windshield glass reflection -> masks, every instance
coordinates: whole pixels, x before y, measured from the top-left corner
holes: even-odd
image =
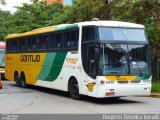
[[[99,39],[100,40],[110,40],[125,41],[147,41],[145,33],[145,30],[144,29],[132,28],[114,28],[102,27],[98,27]]]
[[[149,74],[149,68],[147,62],[147,46],[145,45],[136,45],[118,44],[102,44],[100,47],[100,51],[99,68],[99,74],[102,75],[119,75],[136,74],[142,75],[145,74]]]

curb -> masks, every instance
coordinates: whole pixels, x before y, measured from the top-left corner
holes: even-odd
[[[160,93],[151,93],[150,97],[151,95],[151,97],[160,98]]]

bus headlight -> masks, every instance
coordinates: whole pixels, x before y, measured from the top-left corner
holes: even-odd
[[[152,89],[149,87],[144,88],[145,91],[150,91]]]
[[[101,80],[100,83],[101,85],[108,84],[114,84],[114,81],[109,81]]]
[[[114,81],[106,81],[106,84],[114,84]]]
[[[150,83],[152,81],[148,80],[143,80],[143,83]]]

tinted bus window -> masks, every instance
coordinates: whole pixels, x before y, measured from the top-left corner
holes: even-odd
[[[19,41],[19,51],[25,51],[26,45],[25,47],[26,43],[25,45],[25,39],[23,38],[22,37]]]
[[[32,39],[30,38],[25,39],[27,40],[27,49],[26,47],[27,51],[32,51]]]
[[[96,27],[91,26],[87,27],[86,26],[82,28],[82,41],[87,41],[96,40]]]
[[[37,41],[37,37],[33,37],[32,40],[32,50],[36,51],[37,50],[37,46],[36,41]]]
[[[49,49],[51,50],[55,49],[55,34],[50,34],[48,40],[49,40],[48,45],[49,43]]]
[[[64,48],[77,48],[78,46],[78,42],[79,34],[78,30],[74,30],[72,31],[68,31],[64,33]]]
[[[62,48],[62,33],[56,33],[56,38],[55,42],[56,40],[55,47],[58,49]]]
[[[48,36],[47,35],[45,36],[39,36],[37,40],[38,49],[41,50],[47,50],[48,46]]]
[[[19,50],[19,43],[18,39],[14,39],[13,42],[13,51],[15,51]]]
[[[68,31],[64,33],[64,48],[69,48],[71,44],[71,33],[72,32]]]
[[[79,40],[78,42],[79,36],[79,31],[77,30],[75,30],[71,32],[71,47],[73,48],[77,48],[78,46],[78,44]]]
[[[12,51],[13,45],[13,38],[12,40],[8,40],[7,43],[6,49],[8,53],[9,52]]]

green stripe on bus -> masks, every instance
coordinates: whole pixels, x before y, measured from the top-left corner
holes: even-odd
[[[138,77],[134,80],[142,80],[143,78],[143,76],[136,76]]]
[[[152,76],[150,75],[145,75],[143,76],[136,76],[138,77],[134,80],[147,80]]]
[[[45,64],[42,68],[41,74],[40,76],[42,77],[38,77],[38,80],[50,81],[51,82],[56,80],[60,73],[65,59],[67,54],[67,52],[59,52],[55,53],[47,53],[50,55],[47,55],[47,56],[44,63]],[[52,63],[49,61],[52,60]],[[47,74],[44,74],[45,72]],[[47,68],[46,66],[47,64]],[[44,73],[42,73],[43,71]],[[51,60],[48,60],[49,59]]]
[[[150,75],[145,75],[143,79],[146,80],[147,80],[152,76]]]
[[[51,71],[51,66],[52,68],[51,64],[52,65],[56,55],[56,53],[47,53],[45,59],[45,60],[42,66],[42,69],[37,79],[40,80],[45,80],[45,78],[49,75],[49,71]]]

